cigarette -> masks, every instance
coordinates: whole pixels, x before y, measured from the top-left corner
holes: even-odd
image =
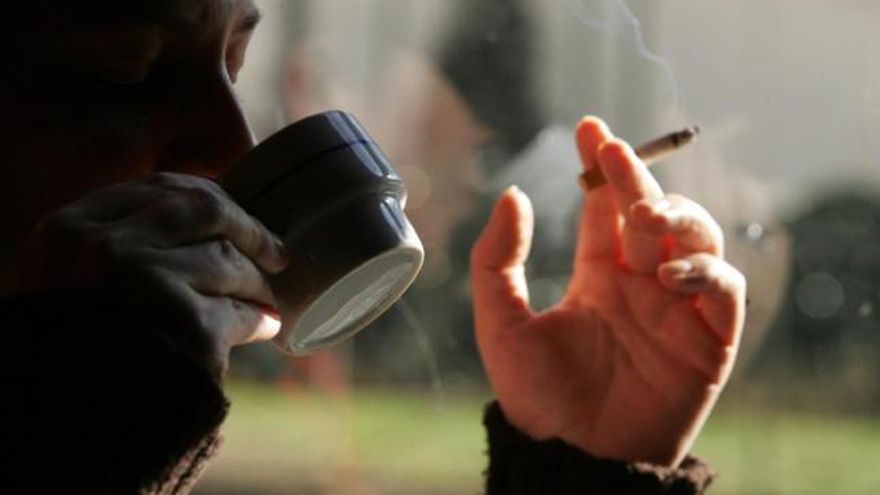
[[[696,140],[701,130],[696,125],[668,134],[640,145],[634,150],[636,154],[645,164],[649,166],[679,149]],[[580,175],[579,181],[585,190],[590,191],[603,185],[607,182],[599,166],[595,166],[587,172]]]

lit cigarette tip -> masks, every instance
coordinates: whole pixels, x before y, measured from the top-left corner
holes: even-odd
[[[674,149],[681,147],[695,140],[700,135],[700,129],[697,125],[688,127],[680,131],[669,134],[668,137],[672,138],[674,142]],[[665,138],[661,138],[657,141],[661,141]]]
[[[634,151],[648,166],[692,142],[697,139],[701,129],[697,126],[691,126],[684,129],[670,133],[636,147]],[[584,189],[588,191],[605,184],[606,180],[599,167],[594,167],[580,176],[579,181]]]

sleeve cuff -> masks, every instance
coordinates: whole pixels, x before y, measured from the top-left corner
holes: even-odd
[[[558,439],[538,441],[532,439],[508,423],[498,403],[493,401],[485,410],[484,421],[489,439],[489,466],[487,474],[487,495],[556,494],[649,495],[696,495],[704,493],[715,475],[704,461],[688,456],[677,469],[639,462],[625,462],[593,457],[585,452]]]
[[[195,478],[219,442],[218,432],[229,408],[226,398],[208,373],[172,351],[160,337],[107,304],[68,294],[48,294],[0,300],[0,316],[3,320],[0,335],[0,378],[10,405],[0,411],[3,439],[1,469],[12,474],[6,482],[24,491],[50,491],[57,486],[76,493],[174,493]],[[39,474],[50,471],[54,474],[48,477]]]

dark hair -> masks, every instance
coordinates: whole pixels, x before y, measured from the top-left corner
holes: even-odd
[[[533,27],[523,3],[517,0],[459,0],[451,16],[450,28],[437,47],[435,58],[441,71],[471,108],[479,120],[497,133],[497,144],[506,152],[512,154],[525,147],[544,125],[545,121],[535,86],[536,63]]]

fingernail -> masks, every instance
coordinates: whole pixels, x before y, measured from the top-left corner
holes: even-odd
[[[289,261],[291,257],[291,254],[289,250],[282,240],[278,237],[276,235],[274,239],[276,251],[280,257],[284,259],[285,261]]]
[[[708,287],[709,283],[708,279],[703,274],[697,273],[692,273],[675,279],[678,285],[688,291],[700,291],[704,290]]]
[[[667,269],[677,272],[674,278],[683,278],[687,276],[694,271],[695,267],[690,261],[686,260],[677,260],[669,264]]]
[[[692,272],[683,273],[676,276],[676,279],[680,282],[684,284],[691,285],[696,285],[704,283],[707,279],[704,273]]]

